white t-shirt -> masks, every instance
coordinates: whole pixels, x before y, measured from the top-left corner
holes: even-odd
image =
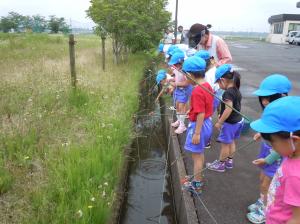
[[[211,86],[215,93],[216,91],[217,93],[218,88],[219,90],[219,86],[216,82],[215,84],[215,78],[216,68],[215,66],[211,68],[205,73],[205,79]]]
[[[172,44],[174,39],[175,39],[175,37],[173,33],[170,33],[166,35],[164,41],[165,44]]]

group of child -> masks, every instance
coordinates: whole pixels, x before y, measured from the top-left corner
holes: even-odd
[[[184,149],[191,152],[194,165],[193,174],[183,181],[183,188],[195,194],[201,194],[204,183],[202,173],[204,166],[204,152],[211,140],[213,129],[212,115],[220,108],[217,113],[217,121],[214,126],[220,132],[217,141],[221,143],[221,151],[218,159],[210,163],[206,163],[206,168],[213,171],[223,172],[234,167],[233,156],[236,150],[235,141],[239,138],[244,125],[244,115],[240,112],[242,96],[239,90],[241,77],[239,73],[229,63],[216,67],[214,60],[207,51],[201,50],[190,55],[175,45],[171,45],[166,51],[160,44],[159,49],[161,53],[165,52],[168,69],[159,71],[156,78],[157,84],[162,86],[163,91],[172,95],[176,109],[176,119],[171,125],[176,128],[175,133],[180,134],[186,132],[186,138]],[[261,83],[258,90],[254,92],[258,99],[263,111],[261,119],[250,123],[251,128],[259,133],[254,136],[254,140],[261,140],[261,148],[257,159],[252,162],[261,168],[260,181],[260,195],[256,202],[248,207],[249,212],[246,216],[251,223],[286,224],[300,223],[300,112],[300,97],[287,96],[292,87],[287,77],[279,74],[274,74],[265,78]],[[189,121],[188,127],[184,126],[187,114]]]

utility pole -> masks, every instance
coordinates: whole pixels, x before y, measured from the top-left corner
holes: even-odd
[[[178,0],[176,0],[176,4],[175,15],[175,29],[174,33],[175,39],[175,44],[177,41],[177,33],[178,19]]]

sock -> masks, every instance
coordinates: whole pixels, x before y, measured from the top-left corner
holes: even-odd
[[[178,120],[180,121],[180,125],[185,126],[184,122],[185,120],[185,115],[178,115]]]

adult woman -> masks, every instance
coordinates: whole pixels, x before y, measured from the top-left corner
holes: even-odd
[[[195,23],[197,24],[192,25],[190,29],[188,34],[189,42],[189,47],[191,48],[195,48],[198,50],[202,50],[200,49],[206,50],[209,52],[211,56],[213,56],[216,62],[217,67],[223,64],[230,64],[232,61],[232,57],[227,45],[223,39],[217,36],[212,34],[209,30],[210,27],[211,29],[211,25],[207,25],[207,26],[201,24]]]

